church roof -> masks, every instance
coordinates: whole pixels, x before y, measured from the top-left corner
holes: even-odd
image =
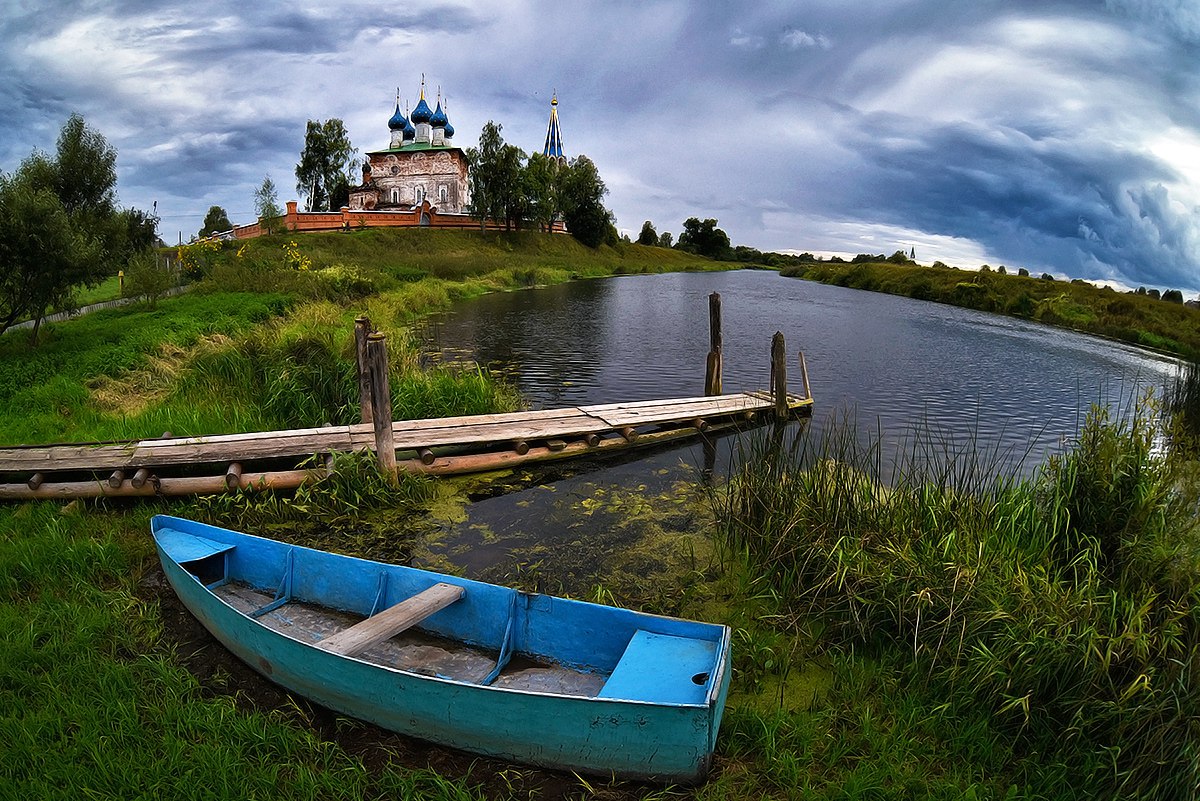
[[[401,111],[399,101],[397,98],[395,112],[389,120],[388,124],[389,130],[402,130],[408,125],[408,121]]]
[[[436,109],[433,113],[429,121],[433,127],[442,127],[444,128],[448,121],[447,117],[443,110],[440,100],[437,103]]]
[[[558,102],[556,92],[552,99],[552,107],[544,145],[543,154],[552,158],[565,159],[561,138],[557,109]]]
[[[413,110],[410,116],[410,120],[415,124],[429,123],[433,115],[433,113],[426,101],[424,95],[424,86],[422,85],[419,101],[417,105]]]

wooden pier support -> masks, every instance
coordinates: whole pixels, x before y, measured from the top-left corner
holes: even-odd
[[[243,469],[241,463],[235,462],[229,465],[225,474],[225,484],[229,490],[236,490],[240,488]]]
[[[801,351],[799,354],[799,363],[801,375],[801,379],[804,393],[803,398],[808,399],[812,398],[807,371],[804,353]]]
[[[379,332],[372,332],[366,337],[367,363],[370,382],[370,402],[377,457],[381,468],[391,479],[395,479],[397,466],[393,435],[392,415],[386,339],[385,335]]]
[[[372,325],[368,317],[362,316],[355,319],[355,346],[358,388],[359,389],[361,422],[366,423],[372,423],[371,398],[371,382],[370,373],[367,361],[367,338],[373,331]]]
[[[119,488],[125,480],[125,472],[120,469],[115,469],[110,475],[107,480],[108,486],[114,489]]]
[[[513,443],[513,449],[518,455],[525,456],[529,451],[529,445],[527,441],[523,440],[519,440]]]
[[[432,465],[436,459],[435,453],[429,448],[420,448],[418,451],[418,456],[421,463],[427,466]]]
[[[783,332],[777,331],[772,338],[771,353],[771,389],[775,404],[774,410],[777,419],[784,419],[788,417],[786,350]]]
[[[130,480],[131,486],[135,489],[142,489],[147,483],[156,484],[157,479],[148,468],[143,467],[138,469]]]
[[[43,473],[37,472],[29,478],[26,484],[31,491],[35,491],[43,484],[45,477]]]
[[[722,345],[721,316],[721,298],[719,293],[713,292],[709,296],[710,348],[707,358],[706,366],[705,391],[705,396],[716,396],[722,394],[722,374],[723,368]]]
[[[595,433],[589,433],[585,435],[585,441],[588,446],[593,448],[599,446],[601,441],[600,435]]]

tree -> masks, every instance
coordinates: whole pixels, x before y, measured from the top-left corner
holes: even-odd
[[[570,233],[582,244],[594,248],[607,241],[618,241],[613,226],[611,212],[604,207],[602,201],[607,189],[599,175],[594,163],[586,156],[580,155],[571,161],[569,166],[560,173],[560,183],[559,200],[564,220]]]
[[[477,147],[468,149],[466,153],[470,169],[469,174],[471,202],[471,214],[480,221],[481,229],[485,229],[488,220],[505,221],[507,227],[511,227],[515,214],[519,225],[525,195],[522,186],[524,153],[517,147],[504,143],[501,133],[502,126],[490,120],[482,129]]]
[[[307,124],[304,147],[300,160],[295,169],[297,191],[307,198],[307,210],[312,211],[333,210],[332,201],[341,199],[334,196],[343,185],[348,190],[351,181],[350,174],[357,166],[356,149],[352,147],[342,120],[333,117],[325,122],[309,120]]]
[[[81,115],[70,116],[59,135],[54,159],[36,151],[22,163],[15,174],[0,179],[0,263],[6,267],[0,281],[0,332],[25,316],[35,320],[31,340],[36,344],[42,320],[49,308],[72,309],[76,288],[99,284],[138,251],[156,243],[158,218],[136,209],[116,208],[116,152],[100,133],[88,128]]]
[[[33,174],[43,165],[27,162],[15,176],[0,176],[0,262],[5,268],[0,274],[0,332],[28,316],[35,320],[32,341],[36,343],[41,321],[49,307],[70,307],[73,288],[80,284],[95,283],[94,265],[102,260],[102,242],[75,224],[61,200],[51,189],[39,185]]]
[[[1028,269],[1021,267],[1023,268],[1018,268],[1018,276],[1023,277],[1029,277],[1030,275]]]
[[[724,231],[717,227],[717,220],[712,218],[702,221],[697,218],[693,217],[684,222],[684,231],[681,233],[676,247],[689,252],[719,260],[731,258],[732,252],[728,236]]]
[[[268,235],[278,233],[282,226],[281,218],[282,212],[278,205],[278,200],[275,186],[270,176],[265,176],[262,184],[255,192],[255,208],[261,230]]]
[[[665,248],[671,248],[673,238],[671,232],[663,232],[659,239],[659,246]]]
[[[202,238],[209,236],[210,234],[228,231],[234,228],[226,212],[221,206],[214,205],[210,207],[204,219],[202,227],[197,235]]]
[[[637,239],[637,244],[649,246],[657,246],[659,243],[659,238],[655,229],[651,221],[647,219],[644,223]]]
[[[1183,304],[1183,296],[1181,291],[1176,289],[1163,291],[1161,299],[1164,301],[1179,304]]]
[[[558,161],[540,153],[534,153],[529,156],[522,175],[522,185],[524,197],[525,214],[528,220],[543,230],[549,229],[558,213],[557,191]]]

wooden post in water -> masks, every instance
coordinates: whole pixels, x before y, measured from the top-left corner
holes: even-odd
[[[773,336],[771,348],[771,388],[775,403],[775,414],[778,419],[785,419],[788,415],[786,351],[783,333],[777,331]]]
[[[395,480],[397,467],[393,436],[391,402],[386,341],[385,335],[379,332],[372,332],[366,338],[366,360],[370,382],[370,394],[371,420],[374,425],[375,445],[380,467],[391,480]]]
[[[370,373],[367,363],[367,339],[373,329],[370,320],[363,315],[355,319],[355,344],[358,384],[360,400],[361,423],[372,423],[371,396],[371,382]]]
[[[804,392],[804,396],[807,400],[812,398],[806,366],[805,357],[801,350],[799,353],[799,364],[801,375],[801,379]]]
[[[710,349],[707,358],[705,384],[705,396],[717,396],[722,394],[722,368],[721,299],[719,293],[714,292],[709,295]]]

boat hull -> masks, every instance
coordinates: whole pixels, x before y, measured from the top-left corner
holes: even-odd
[[[223,645],[266,678],[332,709],[400,733],[470,751],[529,764],[588,773],[674,782],[695,782],[708,770],[729,681],[729,629],[545,596],[525,594],[492,585],[294,547],[173,518],[155,518],[156,540],[166,576],[186,607]],[[523,643],[540,658],[554,657],[551,636],[563,636],[562,651],[577,655],[592,637],[601,663],[596,670],[611,672],[608,664],[627,632],[653,630],[675,637],[696,637],[714,652],[712,672],[697,702],[661,702],[525,691],[411,672],[329,652],[303,640],[281,634],[220,599],[189,566],[166,549],[156,533],[165,528],[233,546],[223,557],[250,577],[258,570],[249,561],[302,564],[304,574],[322,575],[345,591],[350,571],[366,574],[365,588],[384,570],[393,583],[400,584],[414,572],[434,580],[460,584],[481,609],[443,610],[429,619],[432,633],[461,635],[465,640],[500,646],[501,640],[488,643],[476,628],[504,632],[505,621],[523,628]],[[536,631],[541,620],[555,625],[576,624],[573,632]],[[602,632],[606,624],[618,630],[614,638]]]

